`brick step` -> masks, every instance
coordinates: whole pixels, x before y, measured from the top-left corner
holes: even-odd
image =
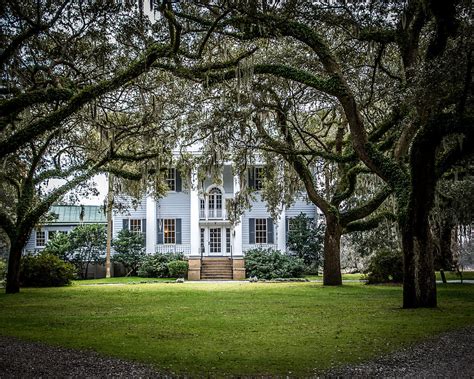
[[[203,265],[202,270],[219,270],[232,271],[232,266],[204,266]]]
[[[223,265],[219,264],[221,265],[202,265],[203,268],[227,268],[232,269],[233,266],[231,265]]]
[[[201,276],[201,280],[233,280],[233,277],[231,276]]]

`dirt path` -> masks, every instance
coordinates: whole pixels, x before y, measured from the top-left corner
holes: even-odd
[[[79,351],[63,348],[50,346],[40,343],[22,341],[14,338],[0,336],[0,378],[18,378],[109,377],[169,377],[173,375],[159,374],[151,366],[112,358],[103,357],[93,352]],[[322,376],[365,377],[439,377],[465,378],[474,377],[474,326],[457,331],[447,333],[419,344],[361,364],[333,369],[322,374]]]

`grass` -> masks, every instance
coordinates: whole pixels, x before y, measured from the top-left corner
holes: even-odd
[[[359,273],[353,274],[342,274],[342,280],[359,280],[364,279],[364,275]],[[445,275],[447,280],[460,280],[460,276],[454,271],[445,271]],[[462,275],[464,280],[474,280],[474,271],[464,271]],[[316,276],[318,275],[308,275],[304,277],[310,280],[318,280],[322,281],[323,279],[322,275]],[[438,270],[436,273],[436,280],[441,281],[441,276]]]
[[[255,283],[237,282],[230,283],[141,284],[117,286],[73,286],[64,288],[24,289],[17,295],[0,295],[0,334],[7,335],[80,349],[91,349],[103,354],[155,364],[160,371],[203,376],[227,375],[312,375],[333,365],[361,361],[445,331],[474,324],[474,285],[439,285],[439,309],[404,310],[400,308],[402,293],[400,286],[368,286],[354,282],[340,287],[324,287],[319,283]]]
[[[345,280],[359,280],[362,278],[362,274],[358,273],[354,274],[344,274],[344,273],[340,275],[342,275],[342,279]],[[310,280],[316,280],[321,281],[323,280],[323,276],[321,275],[307,275],[304,277]]]
[[[109,278],[93,279],[77,280],[73,281],[73,285],[87,285],[108,284],[130,284],[151,283],[170,282],[174,282],[177,280],[174,278],[151,278],[135,277],[131,276],[129,277],[115,277]]]

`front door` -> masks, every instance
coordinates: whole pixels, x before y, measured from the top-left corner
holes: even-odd
[[[210,254],[221,254],[222,252],[222,237],[221,228],[210,228],[209,231],[209,242],[210,248],[209,250]]]

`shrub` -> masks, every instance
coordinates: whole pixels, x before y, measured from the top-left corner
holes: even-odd
[[[403,263],[402,254],[396,250],[387,250],[380,250],[370,259],[368,267],[366,271],[368,284],[381,283],[386,283],[390,282],[399,283],[403,281]]]
[[[75,265],[80,276],[85,280],[88,276],[88,271],[90,264],[97,264],[103,261],[101,255],[105,254],[107,236],[106,227],[105,225],[97,224],[86,224],[75,227],[68,235],[70,245],[66,255],[66,260]]]
[[[7,269],[7,263],[5,260],[1,259],[0,260],[0,284],[4,283],[6,279]]]
[[[138,270],[138,276],[143,277],[151,277],[164,278],[171,277],[168,266],[168,263],[172,261],[184,261],[184,253],[170,253],[162,254],[158,253],[151,255],[145,255],[141,261],[140,266]]]
[[[122,263],[128,272],[128,274],[137,275],[138,269],[142,262],[145,256],[145,239],[143,233],[137,233],[124,229],[119,232],[117,237],[113,242],[113,246],[116,252],[113,258],[116,262]]]
[[[46,253],[41,253],[37,255],[28,255],[22,258],[20,273],[20,281],[23,286],[43,287],[58,286],[62,286],[70,284],[70,281],[76,276],[76,269],[74,265],[63,261],[61,259],[54,255]]]
[[[318,274],[318,268],[322,265],[325,225],[322,223],[317,223],[314,219],[310,218],[303,213],[288,220],[289,224],[288,237],[288,247],[290,251],[303,260],[305,267],[305,272],[309,274]]]
[[[169,273],[171,277],[183,278],[187,275],[188,269],[188,262],[186,261],[175,260],[168,263],[168,267]]]
[[[259,248],[250,250],[245,254],[245,264],[247,277],[256,277],[260,279],[291,278],[301,277],[304,272],[304,262],[299,258],[284,254],[278,250]]]

